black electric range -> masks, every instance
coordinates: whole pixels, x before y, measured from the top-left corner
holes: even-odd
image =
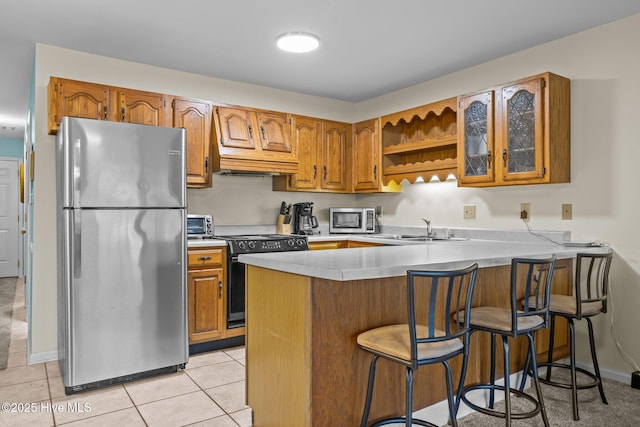
[[[263,234],[265,235],[223,235],[213,237],[216,239],[225,240],[228,246],[227,261],[227,328],[243,327],[245,323],[245,264],[238,261],[238,255],[243,254],[300,251],[305,251],[309,249],[307,236],[293,235]]]

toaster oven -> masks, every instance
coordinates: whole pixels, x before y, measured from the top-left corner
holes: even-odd
[[[187,236],[189,239],[206,238],[212,238],[214,233],[213,220],[212,215],[191,214],[187,214]]]

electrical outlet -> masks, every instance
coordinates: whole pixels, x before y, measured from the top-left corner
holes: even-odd
[[[572,204],[562,204],[562,219],[565,220],[571,220],[572,218]]]
[[[382,218],[383,214],[383,206],[381,205],[377,205],[375,209],[375,213],[378,218]]]
[[[520,206],[520,217],[523,221],[527,223],[530,221],[531,215],[531,204],[529,203],[521,203]]]
[[[464,205],[463,214],[463,218],[466,219],[475,219],[476,217],[476,206],[474,205]]]

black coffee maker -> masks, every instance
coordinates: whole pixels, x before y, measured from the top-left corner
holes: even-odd
[[[318,226],[317,218],[312,214],[313,208],[313,203],[311,202],[293,203],[292,210],[292,234],[309,235],[313,234],[313,228],[317,228]]]

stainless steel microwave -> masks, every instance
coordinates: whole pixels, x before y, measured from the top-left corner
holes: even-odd
[[[329,211],[329,233],[376,233],[375,208],[330,208]]]
[[[191,214],[187,214],[187,237],[191,239],[200,238],[212,238],[214,233],[213,223],[213,219],[211,215]]]

